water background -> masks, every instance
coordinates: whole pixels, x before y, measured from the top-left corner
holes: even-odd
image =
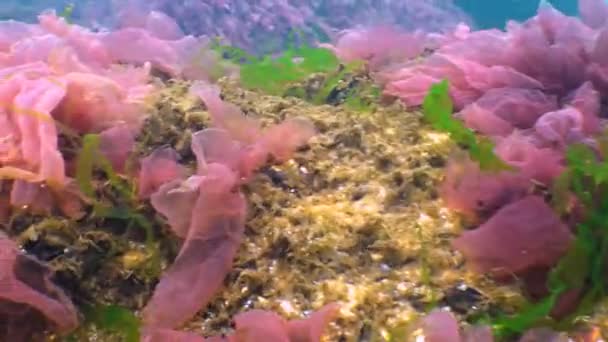
[[[85,0],[74,1],[70,0],[3,0],[0,4],[0,20],[12,19],[23,21],[34,22],[41,11],[52,8],[60,13],[69,3],[75,3],[74,16],[76,21],[90,24],[94,22],[110,24],[117,13],[117,8],[126,3],[133,3],[145,10],[149,9],[150,3],[134,0],[117,1],[113,0],[101,0],[97,1]],[[450,0],[472,18],[474,28],[503,28],[507,20],[513,20],[522,21],[534,15],[539,4],[537,0]],[[570,15],[577,15],[577,0],[549,0],[550,3],[564,13]],[[172,3],[181,3],[185,6],[197,1],[187,0],[173,0]],[[411,25],[406,24],[408,14],[403,14],[405,26],[411,29]],[[363,3],[367,0],[359,0],[357,1],[343,1],[347,3]],[[199,0],[200,3],[213,3],[217,0]],[[403,1],[418,2],[422,3],[429,0],[400,0]],[[332,13],[317,13],[321,16],[326,17]],[[243,1],[245,3],[249,0],[237,0],[231,2],[236,3]],[[325,10],[323,5],[319,6],[320,12]],[[444,2],[440,2],[440,6],[445,8]],[[418,27],[424,29],[430,29],[427,27]],[[187,32],[200,34],[202,32]],[[451,20],[446,16],[445,21]],[[265,1],[252,1],[261,3]],[[420,23],[414,23],[422,26]],[[159,5],[155,7],[163,7]]]
[[[474,22],[476,28],[484,29],[493,28],[504,28],[506,22],[509,20],[523,21],[535,15],[539,5],[539,1],[531,0],[455,0],[456,5],[470,15]],[[577,8],[578,4],[577,0],[550,0],[549,3],[565,14],[574,16],[578,13]]]

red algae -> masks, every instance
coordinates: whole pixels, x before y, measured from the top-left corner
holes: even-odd
[[[397,62],[416,57],[423,53],[428,43],[425,34],[421,32],[409,33],[400,32],[393,28],[387,27],[372,27],[374,28],[345,30],[347,31],[342,32],[335,45],[325,44],[320,45],[330,49],[335,52],[336,56],[346,63],[364,60],[368,62],[370,68],[377,69],[384,65],[389,65],[396,61]]]
[[[469,262],[469,266],[478,272],[490,274],[498,278],[505,277],[523,272],[532,268],[540,268],[554,265],[568,249],[573,238],[568,228],[545,202],[542,198],[535,196],[528,196],[516,202],[507,205],[498,210],[496,214],[478,228],[464,233],[457,239],[453,243],[456,249],[463,253]]]
[[[438,310],[434,310],[426,316],[422,318],[418,324],[425,341],[432,342],[494,342],[494,338],[490,327],[486,326],[472,326],[465,329],[460,329],[457,321],[454,315],[450,312]]]
[[[142,159],[140,171],[138,177],[138,196],[142,199],[146,199],[159,190],[162,185],[176,179],[181,179],[186,175],[186,171],[184,167],[178,164],[179,156],[176,151],[171,148],[164,148],[156,150],[150,155]]]
[[[39,25],[9,25],[5,27],[7,32],[17,32],[0,53],[0,65],[4,80],[0,86],[0,106],[4,111],[2,134],[8,139],[3,139],[0,149],[0,172],[3,179],[13,179],[29,183],[17,185],[12,192],[13,206],[45,207],[47,212],[54,201],[49,200],[49,190],[42,188],[49,186],[55,197],[69,198],[67,187],[73,176],[66,168],[66,163],[73,162],[63,157],[59,149],[59,134],[101,133],[101,148],[117,171],[121,172],[128,156],[132,152],[134,135],[145,118],[144,99],[154,89],[148,82],[150,68],[145,66],[141,68],[117,66],[119,61],[110,57],[105,46],[95,34],[81,27],[69,24],[51,12],[40,15]],[[59,206],[74,212],[75,205]],[[38,196],[33,196],[34,189],[38,192]]]
[[[549,147],[537,146],[534,140],[523,133],[518,132],[507,137],[499,140],[495,149],[496,154],[509,165],[514,167],[518,170],[518,174],[530,180],[546,185],[552,184],[553,180],[561,174],[565,169],[565,164],[563,152]]]
[[[441,194],[446,204],[454,210],[473,220],[486,219],[497,211],[500,207],[513,202],[525,196],[529,188],[528,180],[524,176],[509,172],[502,172],[498,174],[482,172],[477,164],[467,159],[461,160],[452,159],[446,169],[446,177],[441,187]]]
[[[164,329],[149,329],[144,332],[143,342],[179,341],[192,342],[257,342],[262,341],[285,342],[320,342],[324,331],[331,321],[335,319],[339,309],[336,304],[330,304],[313,313],[309,318],[287,321],[275,313],[261,310],[251,310],[239,314],[234,318],[235,332],[225,337],[218,337],[204,338],[192,333],[187,333]]]
[[[4,23],[0,24],[0,110],[1,114],[0,171],[3,190],[12,207],[29,213],[47,216],[55,214],[54,208],[60,209],[66,217],[77,219],[83,216],[83,197],[74,184],[75,173],[68,166],[74,163],[74,151],[64,149],[63,143],[70,144],[89,133],[99,134],[99,151],[110,163],[114,172],[127,173],[128,160],[135,149],[135,137],[147,117],[145,103],[155,88],[151,83],[150,73],[153,67],[176,76],[191,67],[189,58],[194,50],[204,46],[205,40],[189,36],[173,37],[155,36],[171,23],[166,18],[150,17],[149,28],[132,28],[109,32],[95,32],[69,23],[51,11],[39,15],[39,24]],[[2,236],[0,240],[0,278],[4,289],[0,292],[3,321],[0,339],[13,341],[28,340],[27,335],[48,331],[64,334],[78,326],[77,312],[65,294],[50,281],[51,272],[43,264],[21,253],[13,242]],[[173,169],[142,176],[141,197],[149,196],[167,181],[186,175],[176,163]],[[226,242],[232,247],[218,249],[226,260],[224,268],[228,268],[239,242],[231,235]],[[236,214],[239,227],[245,211],[242,195],[234,193],[237,198],[225,204],[238,206]],[[196,235],[201,242],[218,237],[211,232]],[[202,184],[215,181],[212,167]],[[27,319],[39,317],[40,324],[28,327]],[[192,221],[205,229],[207,223],[196,217]],[[167,165],[162,161],[150,161],[155,167]],[[195,248],[185,248],[187,260],[190,251],[196,251],[200,244]],[[124,49],[135,42],[138,49]],[[224,220],[211,225],[222,228]],[[2,214],[2,219],[8,221],[10,213]],[[233,185],[224,191],[230,196]],[[210,205],[207,197],[203,202],[205,207]],[[202,217],[212,221],[214,215]]]
[[[198,186],[200,192],[192,209],[192,216],[185,242],[172,265],[163,275],[143,313],[144,323],[150,326],[168,328],[174,328],[184,323],[206,305],[221,286],[226,275],[231,268],[233,259],[243,237],[245,212],[245,202],[241,193],[232,191],[237,181],[223,165],[214,164],[209,167],[206,175],[202,177]]]
[[[431,342],[460,342],[460,330],[457,321],[452,314],[444,311],[434,311],[422,320],[421,324],[425,340]]]
[[[547,96],[542,91],[518,88],[496,88],[485,92],[479,100],[472,104],[464,108],[460,114],[467,126],[485,135],[495,135],[504,136],[512,133],[515,128],[523,129],[531,128],[539,117],[545,113],[557,109],[557,100],[555,96]]]
[[[498,341],[492,334],[491,328],[487,326],[474,326],[463,329],[459,328],[457,320],[451,313],[443,311],[435,310],[423,318],[419,324],[421,328],[424,341],[433,342],[491,342]],[[548,328],[534,328],[524,334],[516,341],[521,342],[562,342],[573,341],[564,333],[560,333]],[[584,338],[584,336],[579,336],[579,338]],[[585,338],[583,341],[589,341]]]
[[[133,130],[126,125],[118,125],[103,131],[99,134],[100,141],[99,146],[100,153],[109,161],[114,171],[121,173],[126,172],[127,163],[130,156],[135,151],[135,135]]]
[[[70,300],[61,289],[54,285],[50,279],[52,273],[47,267],[35,259],[20,252],[15,243],[0,234],[0,314],[2,318],[0,325],[0,339],[8,341],[27,341],[38,332],[39,324],[46,328],[62,334],[68,333],[76,328],[78,324],[78,315],[76,309]],[[40,313],[43,318],[42,322],[35,322],[36,312]]]
[[[367,26],[382,24],[413,29],[440,31],[454,27],[463,21],[468,21],[468,17],[449,0],[410,0],[406,2],[396,2],[388,0],[364,0],[355,2],[339,0],[326,0],[321,2],[312,0],[292,1],[272,0],[256,3],[246,3],[236,0],[213,1],[199,0],[176,2],[161,0],[153,0],[134,4],[115,3],[114,13],[124,11],[120,23],[130,26],[144,27],[155,32],[154,27],[162,24],[167,35],[173,37],[178,30],[164,23],[166,18],[157,15],[153,18],[141,14],[143,8],[157,10],[166,13],[176,20],[185,31],[195,34],[204,34],[212,37],[219,36],[231,45],[243,48],[253,53],[271,53],[285,47],[286,32],[301,32],[300,39],[306,42],[313,42],[321,36],[333,38],[342,30],[347,30],[360,25]],[[270,40],[275,44],[264,44]]]
[[[246,211],[245,198],[238,188],[255,170],[263,165],[273,155],[278,161],[288,159],[297,148],[306,143],[314,131],[311,124],[303,120],[289,120],[262,131],[258,122],[244,116],[236,106],[224,102],[219,96],[219,90],[209,85],[198,84],[196,88],[210,110],[214,127],[193,134],[191,149],[197,159],[197,173],[186,179],[171,179],[174,171],[178,171],[172,152],[168,150],[157,151],[142,162],[140,185],[145,194],[154,188],[159,187],[151,196],[151,202],[155,209],[166,217],[174,233],[185,240],[180,252],[173,263],[161,278],[150,301],[143,312],[144,324],[151,329],[161,328],[168,329],[179,327],[207,305],[222,285],[224,279],[232,267],[232,263],[243,237]],[[171,166],[166,176],[153,169],[162,159]]]
[[[201,156],[205,155],[205,150],[214,158],[221,157],[228,160],[224,161],[246,178],[250,176],[252,172],[260,167],[272,157],[278,162],[287,160],[297,148],[305,144],[316,132],[314,125],[306,119],[300,118],[292,118],[264,130],[257,120],[247,117],[235,106],[221,100],[218,87],[202,82],[197,82],[191,88],[191,93],[200,97],[209,110],[214,128],[223,129],[225,133],[214,131],[206,131],[194,140],[193,151],[197,156],[200,168]],[[216,144],[209,136],[219,140]],[[233,139],[232,143],[227,140]]]
[[[600,113],[601,99],[599,92],[594,88],[592,82],[584,82],[579,88],[572,92],[569,98],[568,105],[578,110],[582,114],[583,118],[582,129],[585,134],[593,134],[598,133],[601,129],[601,122],[597,114]]]

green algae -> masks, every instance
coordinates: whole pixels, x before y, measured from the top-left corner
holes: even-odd
[[[312,74],[318,72],[325,72],[333,70],[338,66],[338,61],[334,54],[330,51],[322,48],[301,47],[288,50],[278,57],[274,58],[270,56],[266,56],[262,58],[241,66],[241,80],[244,86],[251,89],[258,89],[270,94],[280,94],[285,91],[287,85],[300,81]]]
[[[142,229],[145,233],[145,242],[148,252],[148,259],[144,272],[152,276],[161,274],[158,247],[154,237],[153,225],[138,209],[138,204],[135,195],[135,183],[131,180],[121,178],[115,171],[109,161],[99,152],[100,138],[98,134],[87,134],[82,139],[82,147],[77,159],[76,174],[76,180],[81,190],[93,204],[93,216],[103,219],[117,220],[125,225],[127,230],[136,229]],[[102,170],[108,181],[111,188],[115,190],[118,196],[115,201],[108,202],[97,198],[94,186],[94,172],[98,168]]]
[[[112,187],[117,190],[122,197],[131,202],[135,201],[134,194],[134,185],[124,184],[127,183],[120,178],[113,168],[109,160],[102,155],[99,150],[100,144],[100,136],[96,134],[86,134],[82,139],[82,147],[77,159],[76,174],[76,181],[83,193],[92,199],[96,196],[93,186],[93,175],[95,168],[101,169],[104,173]]]
[[[334,73],[330,73],[326,76],[322,86],[312,100],[314,104],[325,104],[330,95],[332,91],[337,88],[340,82],[349,74],[355,72],[363,67],[364,63],[357,61],[343,66],[335,73],[335,68],[332,70],[328,70]]]
[[[289,48],[278,56],[268,55],[257,57],[235,47],[223,45],[217,40],[211,47],[226,59],[240,66],[240,84],[248,89],[261,91],[267,94],[282,96],[293,96],[306,99],[316,105],[320,105],[332,102],[331,98],[336,96],[336,92],[349,76],[362,73],[366,66],[365,61],[355,61],[345,64],[341,64],[333,52],[329,49],[291,43]],[[380,96],[380,88],[368,81],[362,84],[348,82],[346,87],[341,92],[340,103],[344,103],[351,110],[362,112],[368,112],[373,109]],[[313,90],[307,89],[306,84],[315,74],[320,83],[315,85]]]
[[[87,331],[96,330],[101,335],[108,339],[124,342],[136,342],[140,341],[140,330],[141,324],[138,318],[128,309],[114,305],[103,305],[100,304],[92,306],[88,306],[83,309],[84,313],[85,321],[79,329],[64,339],[64,342],[75,342],[82,341],[87,339]]]
[[[75,9],[75,5],[74,3],[70,3],[66,5],[59,15],[61,17],[65,19],[67,21],[66,22],[70,23],[73,17],[74,9]]]
[[[89,311],[87,319],[100,329],[115,333],[124,338],[124,342],[135,342],[139,341],[140,335],[140,323],[137,317],[127,309],[113,305],[107,306],[98,306]]]
[[[330,72],[319,74],[315,74],[303,81],[292,85],[284,93],[284,97],[294,97],[299,98],[316,105],[323,105],[342,106],[347,110],[365,115],[377,110],[380,106],[381,90],[375,83],[367,72],[365,64],[359,61],[355,61],[347,64],[341,65],[335,70]]]
[[[364,113],[372,111],[376,108],[380,98],[381,92],[380,87],[376,86],[369,76],[365,73],[366,64],[361,61],[354,61],[342,66],[336,71],[327,74],[319,91],[313,96],[312,101],[315,104],[320,105],[328,103],[336,105],[343,104],[347,109],[358,112]]]
[[[565,291],[566,287],[561,284],[557,287],[552,287],[550,295],[536,303],[526,303],[517,314],[508,316],[502,316],[487,322],[491,324],[495,337],[501,341],[506,338],[516,336],[524,332],[533,327],[541,325],[547,325],[550,321],[549,315],[556,304],[558,299]]]
[[[98,150],[100,142],[98,135],[88,135],[83,138],[82,147],[77,160],[76,179],[81,191],[86,195],[91,198],[95,196],[95,193],[93,185],[93,173],[96,161],[98,158]]]
[[[443,80],[442,82],[432,85],[423,103],[423,112],[426,119],[435,129],[448,133],[453,140],[461,146],[468,150],[471,159],[477,162],[482,170],[493,171],[511,170],[512,168],[494,154],[494,145],[489,139],[478,136],[461,122],[453,117],[453,105],[449,93],[449,84],[447,80]]]
[[[121,178],[114,170],[109,160],[102,155],[99,151],[100,139],[99,135],[93,134],[86,134],[82,140],[82,147],[77,159],[76,174],[76,181],[79,186],[81,191],[93,202],[94,214],[100,217],[128,220],[132,220],[138,223],[141,227],[146,228],[150,226],[149,222],[141,215],[137,214],[132,207],[136,206],[137,199],[135,197],[135,183],[131,180]],[[116,205],[116,203],[107,204],[97,199],[96,192],[94,186],[94,172],[97,168],[102,170],[112,189],[116,190],[119,199],[122,205]],[[152,241],[150,236],[146,241]]]
[[[282,95],[289,85],[303,80],[312,74],[333,71],[338,67],[339,61],[332,51],[325,48],[318,48],[305,45],[297,46],[293,44],[278,56],[267,55],[260,57],[255,56],[235,47],[222,45],[218,42],[213,45],[213,49],[221,53],[225,58],[240,65],[240,83],[248,89],[260,90],[268,94],[277,95]]]
[[[577,225],[576,238],[570,251],[559,263],[554,272],[559,272],[559,277],[552,282],[563,284],[570,289],[585,289],[586,291],[576,311],[565,319],[561,326],[568,326],[570,322],[576,321],[577,317],[591,313],[595,304],[601,301],[606,295],[605,290],[608,286],[608,278],[604,275],[604,271],[608,265],[608,200],[606,196],[608,192],[608,161],[599,159],[595,152],[585,145],[577,144],[569,148],[567,154],[568,168],[565,172],[564,178],[569,180],[569,189],[581,202],[584,215],[582,222]]]

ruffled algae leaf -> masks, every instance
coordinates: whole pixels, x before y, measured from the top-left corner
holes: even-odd
[[[474,161],[478,162],[482,170],[491,171],[511,170],[513,169],[494,154],[494,146],[492,142],[485,138],[478,137],[475,133],[466,127],[464,123],[452,117],[453,111],[453,104],[449,94],[449,84],[446,79],[440,82],[432,85],[423,103],[423,113],[424,117],[431,125],[434,129],[448,133],[454,141],[468,150],[471,157]]]

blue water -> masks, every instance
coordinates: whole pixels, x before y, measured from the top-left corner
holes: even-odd
[[[35,22],[38,14],[44,9],[53,8],[58,12],[62,12],[66,5],[70,3],[76,4],[73,15],[74,21],[89,26],[97,24],[111,26],[112,18],[116,13],[111,4],[123,4],[130,1],[139,4],[144,3],[140,0],[51,0],[0,0],[0,20],[13,19],[31,22]],[[503,28],[508,20],[523,21],[535,15],[539,5],[539,0],[450,0],[470,16],[476,29]],[[564,13],[570,15],[577,15],[577,0],[548,0],[552,5]],[[396,16],[403,18],[407,22],[407,13]],[[172,0],[178,3],[185,3],[189,0]],[[419,27],[423,29],[436,29],[428,23],[429,27]],[[210,3],[216,0],[197,0]],[[207,32],[188,32],[186,33],[203,34]],[[232,0],[236,3],[250,0]],[[188,27],[179,24],[188,31]],[[366,0],[359,0],[362,4]],[[407,25],[401,25],[408,29]],[[409,0],[397,0],[401,1],[411,1]],[[414,24],[419,25],[419,21]]]
[[[491,28],[504,28],[506,22],[509,20],[523,21],[535,15],[539,5],[539,1],[535,0],[455,0],[456,5],[461,8],[470,15],[474,22],[476,27],[484,29]],[[549,3],[562,12],[568,15],[577,15],[578,0],[550,0]]]

